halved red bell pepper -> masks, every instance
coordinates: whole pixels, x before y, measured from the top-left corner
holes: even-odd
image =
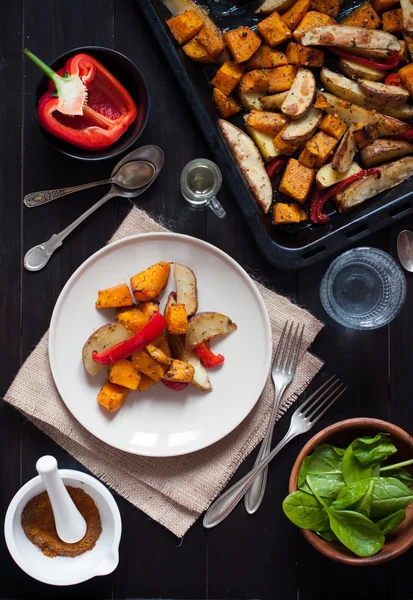
[[[127,129],[137,116],[137,107],[131,96],[116,78],[96,59],[86,54],[78,54],[68,60],[63,68],[56,73],[42,61],[26,49],[25,53],[51,80],[48,91],[43,94],[38,104],[37,115],[40,125],[53,135],[73,145],[86,150],[99,151],[110,147]]]
[[[280,173],[284,167],[286,162],[286,159],[281,157],[277,157],[272,160],[266,165],[266,170],[271,181],[272,180],[274,179],[276,175]]]
[[[333,53],[337,55],[357,63],[373,68],[380,70],[390,70],[397,67],[400,61],[398,53],[394,50],[390,51],[390,56],[384,59],[383,62],[377,62],[377,61],[362,57],[345,50],[339,48],[331,47],[328,49]]]
[[[385,84],[399,87],[403,87],[403,84],[400,77],[397,73],[389,73],[391,74],[387,75],[384,81]]]
[[[160,312],[156,311],[151,316],[147,324],[139,331],[127,340],[116,345],[100,353],[94,352],[92,354],[93,361],[98,364],[107,365],[128,357],[135,352],[141,350],[162,334],[167,325],[166,320]]]
[[[201,361],[203,365],[207,368],[209,368],[221,365],[224,362],[225,358],[222,354],[214,354],[208,347],[205,343],[201,343],[201,344],[194,348],[194,351]]]

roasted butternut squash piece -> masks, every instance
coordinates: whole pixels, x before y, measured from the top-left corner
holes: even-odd
[[[402,9],[391,10],[393,11],[384,12],[382,16],[383,30],[394,34],[401,33],[403,29],[403,18]]]
[[[113,287],[98,291],[98,297],[95,304],[96,308],[100,309],[103,308],[115,308],[133,306],[134,303],[129,288],[126,283],[122,283]]]
[[[144,391],[153,385],[157,383],[158,382],[148,376],[143,373],[142,372],[138,389],[140,392]]]
[[[372,5],[374,9],[377,13],[380,13],[384,11],[387,11],[392,8],[399,4],[399,0],[372,0]]]
[[[321,67],[324,62],[324,53],[323,51],[309,46],[305,47],[294,42],[290,42],[287,47],[286,52],[286,56],[289,63],[293,65],[308,67]]]
[[[236,63],[241,63],[247,61],[261,45],[261,40],[249,27],[240,27],[224,34],[224,38],[233,56]]]
[[[273,207],[273,221],[275,225],[278,225],[303,222],[308,220],[308,217],[304,209],[300,206],[294,203],[284,203],[276,202]]]
[[[242,76],[244,71],[244,67],[235,63],[234,61],[225,61],[216,74],[211,83],[223,93],[228,97],[234,89],[238,84]]]
[[[240,105],[232,98],[222,93],[218,88],[214,88],[213,93],[213,97],[215,102],[222,117],[229,118],[234,115],[238,113],[242,110]]]
[[[338,140],[322,131],[319,131],[308,141],[299,156],[299,160],[302,164],[312,168],[319,168],[323,166],[332,153],[338,142]]]
[[[149,344],[146,348],[146,350],[151,357],[155,360],[161,364],[166,365],[170,365],[172,360],[171,357],[166,355],[160,348],[153,344]]]
[[[180,382],[185,383],[189,383],[192,381],[194,374],[194,367],[188,363],[177,359],[173,359],[171,364],[168,370],[165,374],[164,379],[168,381]]]
[[[282,16],[281,18],[284,23],[289,29],[291,31],[295,30],[305,15],[311,7],[311,0],[297,0]]]
[[[141,350],[132,354],[132,358],[131,356],[133,366],[139,371],[150,377],[155,381],[160,381],[165,373],[166,367],[160,364],[149,355],[145,350]]]
[[[138,309],[149,319],[152,315],[155,312],[159,312],[159,302],[157,301],[147,301],[143,302],[139,302]]]
[[[270,47],[273,47],[283,43],[291,38],[291,31],[283,21],[278,13],[275,10],[269,17],[258,23],[257,28],[259,32]]]
[[[333,137],[337,140],[341,139],[347,129],[347,125],[337,116],[333,114],[326,114],[323,118],[318,128],[325,133]]]
[[[366,2],[361,5],[352,11],[343,19],[342,24],[348,26],[361,27],[369,29],[378,29],[381,24],[381,20],[379,16],[372,6],[370,2]]]
[[[195,39],[206,49],[208,54],[216,58],[222,53],[225,48],[225,43],[223,39],[222,34],[218,33],[207,27],[203,27]]]
[[[297,159],[290,158],[284,171],[279,187],[279,191],[292,198],[303,205],[308,196],[315,176],[315,170],[302,164]]]
[[[117,321],[121,323],[130,330],[134,333],[136,333],[142,329],[147,323],[149,319],[149,316],[145,315],[141,310],[136,307],[126,309],[121,309],[117,311],[116,316]]]
[[[269,79],[268,90],[267,90],[269,94],[275,94],[281,92],[288,91],[291,87],[294,81],[295,77],[297,73],[297,67],[293,65],[285,65],[277,68],[266,70]]]
[[[240,84],[240,90],[244,93],[255,92],[259,92],[263,93],[266,92],[269,84],[269,78],[265,71],[261,70],[252,70],[247,72],[242,76]]]
[[[308,11],[305,15],[299,25],[293,33],[293,36],[296,41],[300,43],[302,38],[306,32],[315,27],[318,27],[335,24],[336,20],[324,13],[315,11]]]
[[[130,280],[132,291],[136,300],[141,301],[151,300],[160,294],[166,286],[167,284],[170,272],[170,264],[165,262],[160,262],[133,276]]]
[[[253,110],[244,117],[246,124],[252,128],[273,137],[279,133],[287,123],[288,119],[283,115],[271,112]]]
[[[283,52],[271,48],[266,44],[262,44],[251,57],[247,62],[245,66],[246,70],[260,69],[265,68],[272,68],[289,64],[288,63],[287,58]]]
[[[162,335],[160,337],[153,341],[153,345],[157,346],[169,359],[171,356],[171,351],[166,331],[164,331]],[[163,361],[158,361],[161,362]]]
[[[413,51],[413,37],[412,35],[408,36],[405,32],[403,35],[406,36],[406,39],[399,39],[400,46],[400,50],[397,52],[399,59],[401,63],[407,63],[409,60],[409,55],[410,55],[410,59],[413,60],[413,52],[410,54],[410,52],[408,44],[408,40],[409,36],[411,38],[412,50]]]
[[[357,123],[353,128],[353,135],[356,142],[358,148],[361,149],[368,145],[372,144],[380,135],[379,130],[376,124],[370,123]]]
[[[140,380],[140,374],[130,360],[123,359],[109,365],[109,380],[111,383],[119,385],[132,390],[137,390]]]
[[[178,334],[185,334],[188,328],[188,319],[186,311],[184,304],[170,304],[165,311],[165,317],[167,324],[168,332],[173,335]]]
[[[207,51],[204,45],[199,42],[195,37],[189,42],[182,46],[183,50],[188,57],[195,62],[208,64],[211,63],[215,63],[216,59],[211,55]]]
[[[413,63],[411,63],[401,68],[398,72],[399,75],[405,88],[409,91],[410,96],[413,97]]]
[[[103,386],[100,391],[97,398],[99,404],[110,412],[115,412],[120,409],[123,405],[129,392],[129,389],[119,385],[107,381]]]
[[[273,145],[277,153],[277,155],[290,156],[300,147],[301,141],[293,143],[294,142],[285,142],[281,136],[282,131],[276,135],[273,141]]]
[[[192,10],[188,10],[169,19],[166,22],[173,36],[180,46],[188,42],[199,33],[204,26],[204,22],[196,11]]]
[[[341,10],[344,0],[311,0],[311,6],[314,11],[316,11],[327,14],[331,17],[337,17]]]

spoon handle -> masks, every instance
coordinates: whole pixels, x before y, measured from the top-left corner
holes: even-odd
[[[109,192],[93,205],[79,217],[63,230],[57,234],[53,234],[49,240],[30,249],[26,254],[24,258],[24,267],[30,271],[39,271],[45,266],[56,249],[62,245],[64,239],[80,224],[88,217],[110,199],[119,195],[116,189],[111,189]]]
[[[59,189],[35,192],[25,195],[23,201],[26,206],[30,208],[40,206],[61,197],[75,192],[84,190],[98,186],[111,183],[111,179],[107,179],[99,181],[93,182],[85,184]]]

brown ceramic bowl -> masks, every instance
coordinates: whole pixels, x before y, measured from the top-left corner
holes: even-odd
[[[371,418],[356,418],[339,422],[324,429],[315,435],[303,448],[297,458],[292,470],[289,482],[289,493],[297,491],[298,474],[305,457],[313,452],[316,446],[327,443],[340,447],[345,447],[357,437],[362,436],[373,436],[380,432],[389,433],[394,444],[398,449],[397,453],[391,457],[391,462],[399,462],[413,458],[413,439],[407,432],[388,422]],[[359,558],[346,548],[334,542],[328,542],[309,530],[300,529],[303,535],[313,547],[327,557],[338,562],[354,566],[372,566],[387,562],[399,556],[408,550],[413,544],[413,503],[406,508],[406,518],[397,528],[387,535],[385,543],[381,551],[372,557]],[[413,470],[411,466],[405,468],[413,474]]]

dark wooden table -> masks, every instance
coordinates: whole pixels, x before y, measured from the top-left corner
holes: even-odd
[[[353,416],[372,416],[389,420],[413,432],[412,388],[413,324],[412,278],[408,277],[408,298],[402,313],[389,327],[366,333],[343,329],[327,318],[320,304],[318,289],[328,261],[301,272],[282,272],[268,266],[259,254],[245,221],[225,184],[220,196],[228,217],[220,221],[209,212],[191,212],[180,198],[178,186],[180,169],[192,158],[210,156],[193,115],[133,0],[3,0],[0,4],[0,94],[1,133],[0,146],[1,188],[0,221],[1,243],[1,395],[5,393],[23,360],[28,356],[48,326],[53,306],[65,282],[78,266],[105,243],[131,207],[126,199],[109,203],[73,233],[43,271],[31,274],[22,268],[23,252],[66,226],[99,197],[101,189],[68,197],[33,211],[21,206],[24,193],[105,178],[115,163],[85,164],[64,157],[52,149],[40,132],[34,118],[33,92],[40,75],[32,63],[22,60],[22,49],[27,46],[47,62],[69,49],[83,45],[101,45],[114,48],[130,57],[143,71],[152,94],[152,112],[140,144],[156,143],[164,149],[166,161],[160,177],[140,202],[140,206],[170,222],[175,230],[205,239],[223,249],[250,271],[327,322],[313,349],[350,388],[344,398],[319,426]],[[309,438],[305,435],[286,449],[270,470],[269,487],[261,510],[253,518],[246,516],[242,505],[219,527],[207,533],[198,521],[180,543],[173,535],[118,496],[124,527],[120,550],[120,564],[113,575],[94,579],[73,588],[56,588],[44,585],[25,575],[12,560],[2,539],[0,545],[0,598],[106,598],[241,599],[248,598],[293,600],[365,598],[403,600],[413,598],[411,567],[413,550],[391,563],[371,569],[355,569],[332,563],[314,551],[283,515],[280,504],[286,493],[289,473],[298,449]],[[3,402],[0,414],[1,518],[17,489],[35,474],[35,460],[44,453],[54,454],[63,468],[82,468],[75,460]],[[396,226],[368,238],[365,243],[395,255],[396,236],[402,228],[413,228],[413,216]],[[277,440],[285,433],[288,418],[284,418],[275,431]],[[252,455],[238,472],[237,477],[254,463]]]

